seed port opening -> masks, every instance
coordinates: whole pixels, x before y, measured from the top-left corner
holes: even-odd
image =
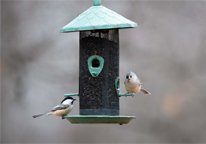
[[[91,56],[88,58],[88,68],[90,73],[93,77],[97,77],[100,73],[102,70],[104,66],[104,60],[101,56],[95,55]]]
[[[100,61],[97,59],[93,59],[92,62],[92,67],[97,68],[100,66]]]

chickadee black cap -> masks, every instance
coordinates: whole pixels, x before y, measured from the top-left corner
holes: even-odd
[[[77,100],[72,97],[65,97],[61,102],[62,104],[65,100],[70,99],[74,101]]]

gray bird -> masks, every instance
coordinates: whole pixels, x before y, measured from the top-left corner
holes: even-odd
[[[76,100],[71,97],[67,97],[63,99],[60,104],[52,108],[51,111],[49,111],[36,115],[33,116],[33,118],[35,118],[45,115],[53,115],[62,117],[63,120],[65,115],[66,116],[73,108],[73,102]]]
[[[128,73],[127,72],[126,78],[124,84],[125,84],[125,88],[128,93],[132,93],[134,97],[134,94],[139,92],[140,91],[144,93],[145,94],[152,94],[146,90],[142,89],[141,87],[142,85],[139,78],[136,76],[136,74],[131,71]]]

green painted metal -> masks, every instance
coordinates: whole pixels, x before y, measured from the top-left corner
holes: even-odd
[[[119,97],[124,96],[134,96],[134,94],[130,93],[128,93],[124,94],[120,93],[120,86],[119,88],[120,78],[118,76],[115,80],[115,86],[117,94]]]
[[[121,124],[126,124],[130,122],[131,120],[137,118],[134,116],[116,116],[100,115],[69,115],[64,117],[73,124],[119,124],[123,125]]]
[[[72,96],[79,96],[79,93],[73,93],[69,94],[64,94],[65,97]]]
[[[72,21],[65,26],[59,31],[62,33],[72,32],[79,31],[90,30],[105,29],[124,28],[130,28],[137,27],[137,24],[134,22],[128,19],[109,9],[101,5],[101,1],[99,0],[94,0],[93,6],[88,9],[81,14]]]
[[[101,56],[95,55],[91,56],[88,58],[88,68],[90,73],[93,77],[97,77],[99,75],[103,68],[104,64],[104,60]]]
[[[93,5],[96,6],[100,6],[101,4],[101,0],[94,0]]]
[[[121,93],[120,92],[119,97],[124,96],[134,96],[134,94],[130,93],[123,94]]]
[[[119,97],[120,90],[119,81],[120,83],[120,78],[118,76],[115,80],[115,86],[117,94]]]

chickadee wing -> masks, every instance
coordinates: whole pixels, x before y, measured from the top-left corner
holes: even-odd
[[[54,107],[53,107],[51,111],[62,110],[62,109],[66,109],[71,105],[58,105]]]

